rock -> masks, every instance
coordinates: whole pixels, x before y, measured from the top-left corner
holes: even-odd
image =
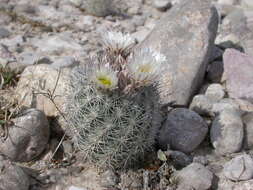
[[[136,172],[132,171],[127,171],[129,172],[121,173],[120,178],[120,183],[119,185],[120,189],[143,189],[143,183],[142,185],[143,180],[143,176],[141,173],[141,175]]]
[[[223,18],[238,8],[234,5],[224,4],[214,3],[214,4],[217,9],[219,13],[221,19],[223,16]]]
[[[210,132],[211,141],[214,148],[217,153],[223,155],[233,153],[240,151],[242,146],[244,134],[243,124],[242,122],[240,113],[236,110],[228,109],[221,111],[220,113],[215,119],[212,124]]]
[[[194,163],[198,163],[204,165],[204,166],[208,164],[208,160],[206,156],[194,156],[193,161]]]
[[[63,56],[65,57],[61,57],[57,59],[53,62],[51,66],[55,68],[71,68],[78,65],[78,63],[74,57],[70,56]]]
[[[138,41],[138,42],[142,42],[148,35],[150,32],[150,30],[146,28],[141,29],[143,30],[138,30],[138,31],[132,34],[132,37]]]
[[[226,82],[226,86],[229,96],[233,98],[245,99],[253,103],[253,74],[252,76],[253,68],[253,57],[247,55],[236,50],[232,49],[229,49],[225,51],[223,59],[224,59],[224,73]]]
[[[253,147],[253,112],[250,112],[243,116],[243,121],[245,128],[244,132],[245,130],[244,145],[245,143],[244,147],[247,149],[252,149]]]
[[[86,190],[86,189],[74,186],[70,186],[68,190]]]
[[[21,75],[20,79],[17,85],[16,92],[16,96],[18,101],[20,105],[23,105],[29,107],[35,107],[40,110],[42,110],[48,116],[59,116],[59,113],[57,109],[50,99],[42,93],[48,93],[49,90],[51,94],[54,92],[53,97],[54,95],[54,101],[57,107],[62,111],[65,103],[64,97],[68,86],[70,70],[69,68],[64,68],[60,70],[55,69],[48,65],[40,64],[42,65],[36,65],[27,67]]]
[[[40,39],[34,38],[31,42],[32,44],[38,48],[41,52],[51,54],[61,54],[62,52],[66,52],[70,54],[72,54],[74,53],[82,50],[82,47],[70,37],[67,35],[66,35],[63,33],[62,35],[48,36],[43,37],[45,38]]]
[[[20,73],[28,66],[29,66],[37,64],[50,64],[51,62],[51,60],[47,57],[41,55],[41,54],[34,52],[22,52],[24,53],[20,53],[17,57],[17,62],[16,64],[12,63],[8,64],[12,70],[17,71],[15,72]]]
[[[212,108],[212,112],[213,112],[217,114],[218,114],[225,110],[238,110],[236,111],[240,112],[240,108],[237,102],[233,99],[227,98],[225,98],[223,99],[218,102],[213,104]]]
[[[177,176],[179,179],[179,184],[177,190],[188,190],[192,189],[197,190],[207,190],[211,187],[213,179],[213,175],[212,172],[211,172],[202,165],[198,163],[193,163],[188,166],[180,171]]]
[[[14,164],[8,160],[7,160],[2,157],[0,157],[0,189],[3,190],[28,190],[30,185],[30,180],[28,176],[23,170],[22,168]]]
[[[219,180],[218,185],[218,189],[221,190],[251,190],[253,186],[253,180],[241,181],[237,181],[235,182],[228,180],[225,178],[226,179]]]
[[[10,30],[5,29],[7,28],[1,27],[0,28],[0,39],[9,37],[11,34],[9,31]]]
[[[23,114],[18,117],[13,119],[12,120],[13,124],[8,127],[8,138],[4,142],[0,144],[0,151],[9,158],[13,161],[29,162],[39,156],[45,148],[48,142],[49,138],[49,126],[48,121],[44,113],[38,110],[34,109],[29,109],[21,113]]]
[[[169,113],[165,122],[160,132],[158,139],[159,145],[160,145],[162,149],[166,149],[168,144],[170,145],[172,149],[178,150],[182,152],[187,153],[192,152],[204,139],[207,134],[208,130],[208,127],[204,120],[195,112],[184,108],[176,108]]]
[[[95,22],[95,20],[93,16],[87,15],[86,16],[82,16],[78,21],[76,24],[78,27],[79,28],[82,30],[84,30],[88,27],[86,26],[90,27],[88,26],[94,26]]]
[[[235,101],[238,105],[240,110],[242,113],[253,112],[253,104],[246,100],[239,99],[235,99]]]
[[[192,162],[192,160],[189,156],[182,152],[177,151],[173,151],[169,150],[163,153],[167,154],[165,155],[168,157],[172,160],[173,164],[176,168],[186,167],[188,165]]]
[[[73,146],[71,142],[67,141],[63,141],[62,143],[63,151],[64,149],[64,154],[69,155],[71,155],[73,152]],[[58,142],[57,146],[59,144]]]
[[[247,27],[251,30],[249,31],[253,31],[253,9],[247,11],[246,9],[244,12],[244,14],[246,18]],[[251,41],[252,44],[252,40],[248,39],[247,40]]]
[[[223,172],[225,176],[226,177],[231,180],[236,181],[249,180],[253,178],[253,161],[250,155],[244,154],[245,155],[241,155],[234,158],[230,161],[225,164],[224,167]]]
[[[201,115],[206,116],[214,116],[214,113],[212,111],[212,107],[215,102],[213,99],[211,99],[205,95],[195,95],[190,105],[190,109]]]
[[[74,6],[79,7],[82,5],[83,1],[84,0],[69,0]]]
[[[14,9],[15,12],[19,14],[24,14],[22,13],[31,14],[35,14],[37,11],[36,7],[28,3],[19,3],[21,4],[17,4]]]
[[[209,85],[205,93],[206,96],[213,100],[217,102],[223,99],[225,95],[225,93],[223,87],[219,84],[212,84],[210,85]]]
[[[171,0],[155,0],[153,3],[155,8],[156,8],[161,11],[165,11],[172,6],[171,4]]]
[[[219,34],[216,39],[215,43],[218,44],[219,44],[220,47],[224,49],[233,48],[237,49],[242,50],[241,45],[240,38],[234,34],[230,32],[230,33],[226,35],[222,35],[222,33]]]
[[[217,83],[221,81],[224,70],[223,62],[221,61],[216,61],[214,62],[213,62],[208,66],[207,71],[207,79],[211,81],[209,82],[216,83]]]
[[[102,186],[108,188],[116,186],[118,184],[119,180],[118,176],[111,170],[108,170],[104,172],[101,176],[100,182]]]
[[[241,42],[244,52],[248,55],[253,56],[253,32],[252,32],[253,30],[249,30],[247,34],[242,37],[241,38]]]
[[[131,21],[135,24],[133,25],[140,26],[144,26],[144,25],[146,21],[146,20],[145,16],[135,15],[133,17],[133,21]]]
[[[241,2],[242,6],[244,6],[246,8],[253,8],[253,2],[250,0],[242,0]]]
[[[224,51],[222,49],[215,45],[212,49],[212,53],[210,57],[209,62],[212,62],[218,59],[222,59],[222,56]]]
[[[224,18],[221,27],[221,33],[225,34],[229,34],[231,33],[236,35],[239,39],[246,34],[247,34],[248,30],[246,20],[246,16],[245,18],[244,11],[241,9],[235,9]]]
[[[163,63],[166,64],[164,71],[160,80],[159,79],[160,87],[161,103],[166,104],[173,101],[178,105],[187,105],[191,97],[198,89],[202,83],[206,68],[212,52],[213,43],[216,35],[218,23],[218,15],[216,9],[211,7],[211,2],[208,0],[196,0],[194,1],[184,1],[176,5],[169,11],[164,16],[144,41],[136,48],[135,53],[141,50],[145,47],[151,48],[165,55],[167,60]]]
[[[113,11],[112,7],[113,1],[111,0],[87,0],[82,4],[84,4],[83,7],[86,11],[87,13],[95,16],[104,17],[113,13]]]
[[[220,4],[233,5],[238,1],[236,0],[218,0],[219,5]]]
[[[15,62],[16,60],[15,56],[12,54],[13,53],[9,51],[8,47],[2,44],[0,44],[0,66],[6,67],[5,66],[8,64],[12,62]]]

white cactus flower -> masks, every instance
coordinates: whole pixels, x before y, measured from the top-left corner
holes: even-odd
[[[157,77],[161,74],[163,66],[162,62],[166,61],[166,57],[158,52],[150,48],[145,48],[144,50],[140,51],[140,53],[133,57],[132,63],[128,65],[128,71],[132,79],[143,84],[143,85],[148,84],[154,82]]]
[[[113,90],[113,89],[117,88],[118,82],[117,73],[110,68],[105,66],[101,66],[99,69],[98,67],[96,71],[95,69],[94,76],[92,78],[94,83],[99,87],[103,89]]]
[[[105,47],[105,48],[113,51],[119,53],[128,53],[128,51],[132,48],[135,43],[135,41],[131,36],[130,34],[124,34],[120,32],[110,31],[109,31],[102,34],[103,40],[103,44]]]

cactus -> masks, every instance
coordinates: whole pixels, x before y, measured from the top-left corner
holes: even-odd
[[[152,51],[148,50],[143,51],[148,55],[140,54],[138,59],[138,55],[133,58],[132,65],[126,61],[125,57],[124,46],[128,52],[130,46],[123,43],[124,47],[117,46],[109,48],[110,52],[108,51],[97,59],[92,59],[91,62],[73,69],[71,80],[71,85],[67,103],[68,120],[70,125],[72,137],[76,147],[84,153],[85,159],[96,164],[100,168],[126,169],[130,167],[137,167],[144,159],[146,153],[152,150],[154,143],[156,129],[160,123],[159,110],[158,97],[156,93],[155,80],[155,76],[161,69],[159,63],[165,60]],[[140,56],[145,57],[140,64]],[[150,58],[151,63],[146,60]],[[134,60],[139,60],[136,64]],[[113,54],[114,58],[110,59]]]

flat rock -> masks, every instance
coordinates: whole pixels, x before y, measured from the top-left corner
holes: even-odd
[[[188,190],[192,189],[197,190],[207,190],[211,187],[213,179],[213,175],[211,171],[210,171],[202,165],[198,163],[193,163],[191,164],[180,171],[177,176],[179,179],[179,184],[177,190]]]
[[[250,155],[245,154],[236,157],[231,160],[224,165],[223,174],[224,172],[225,177],[231,180],[236,181],[249,180],[253,178],[253,160]]]
[[[149,47],[165,55],[167,59],[167,61],[163,63],[166,65],[163,73],[161,73],[161,79],[159,80],[160,86],[160,94],[162,103],[166,104],[170,102],[174,102],[179,105],[184,105],[188,104],[190,99],[202,83],[208,62],[212,53],[212,49],[216,35],[218,23],[218,15],[216,9],[211,6],[211,2],[208,0],[196,0],[194,1],[183,1],[176,5],[169,11],[164,16],[158,23],[151,33],[136,49],[137,52],[144,48]]]
[[[219,154],[223,155],[237,152],[241,150],[243,142],[244,134],[244,130],[241,115],[237,110],[227,109],[220,112],[220,113],[214,120],[211,127],[210,134],[212,144],[215,149],[215,151]]]
[[[170,145],[172,149],[178,150],[183,152],[186,153],[192,152],[204,139],[207,134],[208,130],[208,127],[206,123],[196,112],[183,108],[177,108],[173,110],[168,114],[167,119],[162,128],[158,139],[161,148],[166,149],[168,144]]]
[[[253,57],[245,54],[233,49],[229,49],[225,51],[224,56],[224,73],[226,82],[226,86],[228,93],[230,97],[235,98],[245,99],[253,103],[253,74],[252,76],[253,70]]]
[[[29,107],[33,106],[38,109],[43,111],[48,116],[59,116],[59,113],[56,107],[60,108],[58,109],[63,110],[64,102],[65,104],[64,98],[66,94],[67,87],[69,80],[70,68],[65,68],[59,69],[53,68],[49,65],[40,64],[42,65],[36,65],[27,67],[21,75],[21,76],[16,89],[16,96],[19,103],[21,105]],[[54,101],[56,106],[54,104],[46,95],[49,91],[54,97]]]
[[[27,162],[32,160],[39,156],[45,148],[48,142],[49,138],[49,126],[48,121],[44,113],[38,110],[34,109],[29,109],[21,113],[19,117],[12,119],[13,124],[8,127],[8,135],[7,139],[0,144],[0,152],[6,156],[13,161]]]

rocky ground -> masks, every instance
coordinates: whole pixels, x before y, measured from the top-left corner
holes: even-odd
[[[95,10],[82,0],[0,0],[0,140],[0,190],[136,190],[140,189],[149,190],[206,190],[210,189],[229,190],[253,190],[253,72],[253,0],[121,0],[108,1],[104,0],[102,9]],[[65,96],[68,89],[70,71],[77,66],[87,63],[90,56],[101,52],[101,36],[108,30],[120,31],[131,34],[138,44],[134,50],[136,53],[145,47],[152,47],[166,56],[167,65],[159,82],[160,100],[163,106],[164,120],[157,134],[157,152],[149,156],[147,166],[137,170],[118,171],[108,170],[99,170],[92,165],[83,162],[82,155],[72,143],[64,116]]]

